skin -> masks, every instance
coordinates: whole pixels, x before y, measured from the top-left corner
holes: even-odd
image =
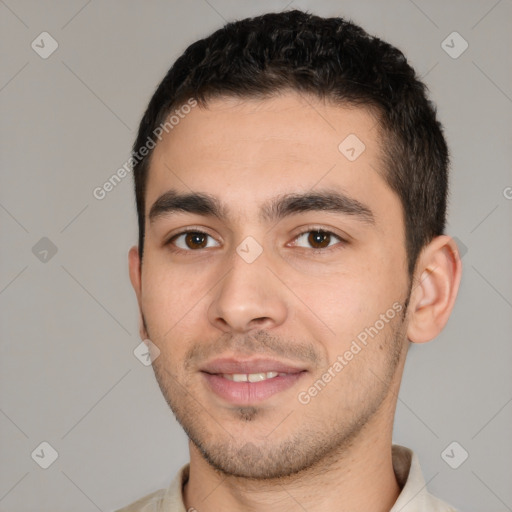
[[[140,336],[151,340],[161,352],[152,365],[164,396],[190,439],[190,477],[184,489],[185,505],[201,512],[222,511],[314,511],[390,510],[400,491],[392,469],[391,442],[394,413],[408,345],[432,340],[446,324],[454,303],[461,277],[461,265],[455,242],[446,235],[436,237],[421,253],[411,282],[407,272],[403,212],[399,199],[383,179],[378,123],[368,110],[334,105],[288,91],[268,100],[223,98],[211,100],[206,108],[195,107],[155,148],[150,167],[146,196],[146,234],[142,265],[135,246],[129,252],[130,277],[138,300],[141,321]],[[255,355],[274,358],[308,370],[296,385],[254,406],[229,404],[210,391],[199,368],[220,356],[247,357]],[[269,223],[259,217],[260,205],[277,195],[327,189],[340,191],[371,208],[375,223],[364,222],[355,216],[325,211],[304,212]],[[171,188],[181,193],[200,192],[215,195],[230,213],[226,219],[183,212],[160,216],[150,224],[147,214],[156,199]],[[300,402],[297,395],[311,386],[350,347],[353,340],[396,303],[404,305],[409,297],[408,307],[389,321],[307,405]],[[187,228],[208,232],[208,247],[187,246],[184,236],[166,246],[171,236]],[[350,134],[355,134],[367,147],[355,161],[349,161],[337,147]],[[248,264],[235,250],[250,235],[264,250],[254,262]],[[313,228],[335,233],[321,249],[309,235]]]

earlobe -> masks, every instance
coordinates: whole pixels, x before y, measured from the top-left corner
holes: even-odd
[[[453,239],[445,234],[433,239],[423,250],[418,259],[409,309],[409,321],[407,334],[410,341],[417,343],[423,343],[431,340],[437,336],[445,326],[453,309],[459,286],[462,272],[462,266],[457,246]]]

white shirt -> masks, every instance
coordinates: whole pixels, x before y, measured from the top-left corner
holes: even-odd
[[[397,500],[389,512],[457,512],[455,508],[440,500],[429,493],[416,454],[409,449],[399,445],[392,445],[392,457],[393,469],[399,486],[401,490]],[[183,486],[188,481],[190,464],[186,463],[179,471],[167,489],[158,490],[115,512],[187,512],[183,500]]]

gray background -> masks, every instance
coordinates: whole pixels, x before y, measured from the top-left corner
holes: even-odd
[[[293,7],[308,9],[318,14],[346,16],[402,49],[429,86],[445,128],[453,160],[448,232],[457,237],[463,253],[464,274],[456,307],[445,331],[432,343],[411,348],[397,408],[394,442],[411,447],[418,453],[430,491],[466,511],[512,511],[512,390],[511,373],[512,287],[511,173],[512,77],[510,62],[512,6],[511,0],[467,1],[235,1],[224,0],[158,1],[0,1],[2,68],[0,74],[1,163],[0,214],[2,233],[0,275],[0,307],[2,339],[0,358],[0,511],[110,511],[167,484],[188,457],[187,440],[162,397],[150,367],[144,366],[132,353],[139,344],[136,302],[128,279],[127,250],[136,240],[136,219],[130,175],[100,202],[92,194],[126,161],[141,116],[157,84],[184,47],[232,19]],[[440,454],[454,440],[470,455],[458,469],[451,469]],[[42,31],[48,31],[60,46],[45,60],[30,47]],[[450,57],[440,44],[455,30],[470,44],[459,58]],[[45,440],[59,455],[47,470],[35,463],[50,455],[48,449],[38,458],[30,454]],[[453,51],[461,48],[461,39],[447,40]],[[451,457],[456,462],[463,452],[458,446]]]

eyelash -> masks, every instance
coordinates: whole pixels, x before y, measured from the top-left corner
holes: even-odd
[[[333,236],[341,241],[331,246],[327,246],[326,248],[311,248],[299,247],[299,249],[304,249],[317,253],[321,252],[324,253],[339,249],[349,242],[332,231],[314,226],[310,226],[296,235],[293,240],[296,240],[303,235],[316,231],[320,232],[324,234]],[[174,246],[173,241],[177,239],[179,236],[193,233],[204,235],[213,238],[210,234],[200,229],[192,229],[188,228],[188,229],[175,234],[164,244],[170,247],[170,251],[178,253],[198,252],[202,249],[182,249]]]

